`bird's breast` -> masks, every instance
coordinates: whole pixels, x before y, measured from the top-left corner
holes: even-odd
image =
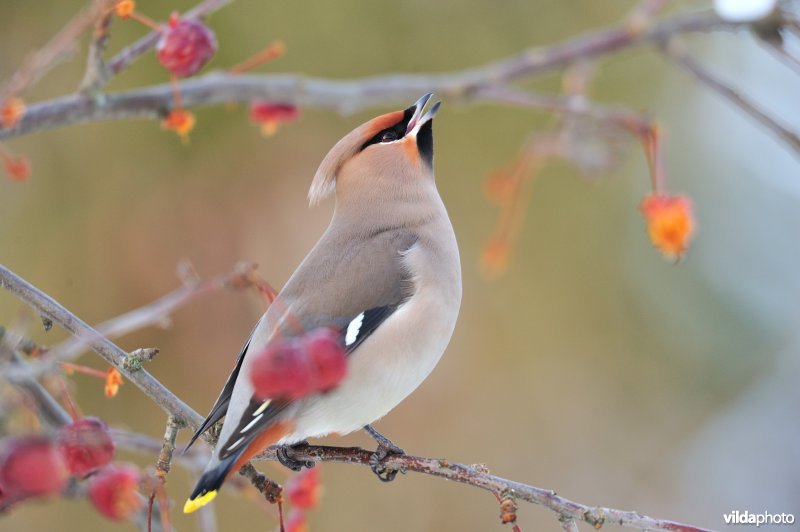
[[[458,263],[457,250],[455,260],[436,256],[417,243],[405,253],[403,258],[413,275],[414,295],[401,306],[350,355],[347,375],[339,387],[325,394],[308,399],[299,408],[296,414],[296,431],[280,443],[289,443],[332,433],[345,434],[359,429],[385,415],[417,388],[436,366],[452,336],[459,310],[461,295],[460,267]]]

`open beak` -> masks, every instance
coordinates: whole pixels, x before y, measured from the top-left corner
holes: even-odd
[[[433,117],[435,114],[440,102],[438,102],[422,117],[422,111],[429,100],[432,96],[432,93],[428,93],[421,97],[413,106],[414,111],[412,116],[408,123],[406,131],[406,135],[416,132],[421,125],[427,120]]]

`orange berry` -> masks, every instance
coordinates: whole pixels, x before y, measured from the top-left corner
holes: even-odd
[[[170,112],[162,122],[162,128],[164,129],[173,131],[179,135],[185,143],[188,139],[188,135],[194,128],[196,121],[194,114],[184,109],[175,109]]]
[[[124,383],[121,373],[115,368],[110,368],[107,373],[105,383],[105,387],[104,389],[106,398],[111,398],[115,396],[118,392],[120,385]]]
[[[678,259],[684,254],[695,231],[695,223],[690,198],[681,195],[671,196],[659,194],[654,194],[643,198],[640,208],[647,224],[648,235],[652,243],[667,259]]]
[[[4,128],[12,128],[17,124],[24,114],[27,109],[23,100],[17,97],[10,97],[5,100],[0,107],[0,124]]]
[[[484,247],[481,259],[482,272],[488,277],[496,277],[502,274],[507,270],[510,259],[511,251],[511,246],[507,240],[500,238],[492,238]]]
[[[132,15],[135,10],[135,0],[121,0],[115,5],[114,10],[115,14],[119,17],[123,19],[127,19]]]

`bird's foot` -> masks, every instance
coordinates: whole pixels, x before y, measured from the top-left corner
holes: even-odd
[[[295,444],[280,446],[276,451],[276,455],[280,463],[294,472],[301,471],[303,467],[312,468],[317,464],[312,460],[298,460],[293,457],[294,451],[309,447],[309,444],[306,440]]]
[[[383,462],[386,458],[392,455],[404,455],[405,451],[390,440],[378,432],[370,425],[366,425],[364,429],[378,444],[378,448],[371,456],[369,461],[371,470],[382,482],[390,482],[394,480],[398,472],[405,472],[405,471],[386,467]]]

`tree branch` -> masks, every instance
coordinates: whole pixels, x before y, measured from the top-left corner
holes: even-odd
[[[0,92],[0,103],[7,97],[18,95],[43,76],[62,59],[71,53],[77,40],[84,31],[93,24],[102,13],[110,8],[115,0],[94,0],[91,7],[87,7],[76,15],[53,37],[39,50],[29,55]]]
[[[491,475],[483,465],[470,466],[451,462],[445,459],[430,458],[407,455],[389,455],[382,463],[387,467],[403,472],[410,471],[438,477],[479,488],[490,492],[500,499],[506,496],[543,506],[556,513],[561,519],[583,521],[598,529],[605,524],[616,524],[624,527],[642,530],[662,530],[688,532],[710,532],[709,530],[668,520],[652,518],[632,511],[625,511],[604,507],[593,507],[564,498],[552,491]],[[313,446],[293,448],[291,452],[291,458],[303,461],[349,463],[369,466],[373,451],[355,447]],[[274,447],[260,455],[255,459],[277,460]]]
[[[377,76],[351,80],[336,80],[288,74],[260,75],[239,75],[217,72],[181,81],[179,85],[184,106],[193,107],[238,101],[245,102],[260,99],[294,102],[302,106],[329,108],[344,113],[351,113],[363,108],[406,100],[426,91],[435,91],[440,97],[456,100],[502,101],[488,93],[480,94],[480,88],[523,80],[569,65],[578,60],[591,59],[632,47],[661,42],[680,34],[735,29],[736,25],[719,19],[712,11],[679,15],[655,22],[648,26],[627,24],[585,35],[548,47],[530,49],[484,66],[451,73],[407,74]],[[98,99],[76,94],[30,105],[22,118],[12,129],[0,129],[0,140],[74,124],[136,118],[160,118],[173,106],[173,87],[168,83],[125,92],[107,94]],[[140,41],[121,53],[123,57],[140,55],[152,45]],[[124,63],[119,58],[108,63],[109,71],[116,72]]]
[[[502,500],[520,500],[541,505],[556,513],[563,523],[580,520],[598,528],[606,523],[614,523],[625,527],[643,530],[665,530],[689,532],[709,532],[704,529],[667,520],[657,519],[632,512],[603,507],[592,507],[558,496],[555,492],[492,475],[482,466],[469,466],[440,459],[403,455],[391,455],[383,461],[385,466],[402,471],[412,471],[442,478],[476,487],[490,492]],[[109,363],[116,367],[168,414],[175,435],[182,424],[195,429],[203,419],[144,369],[130,372],[124,368],[125,352],[51,298],[0,264],[0,285],[35,310],[80,338]],[[337,462],[369,466],[373,451],[357,448],[344,448],[325,446],[310,446],[293,451],[293,458],[318,462]],[[276,501],[280,495],[280,486],[261,474],[248,464],[241,471],[270,501]],[[277,460],[274,447],[257,458],[265,460]],[[203,438],[213,445],[215,441],[213,434],[206,433]],[[171,440],[174,434],[168,431]]]
[[[107,66],[109,77],[108,79],[124,70],[137,59],[156,45],[160,36],[158,32],[153,31],[149,33],[121,51],[113,58],[107,62]],[[202,18],[210,13],[223,7],[233,0],[205,0],[183,14],[183,18],[192,19]]]
[[[202,421],[202,417],[182,401],[145,370],[131,371],[126,368],[124,363],[128,354],[53,299],[2,265],[0,265],[0,285],[45,317],[60,325],[70,333],[80,338],[107,362],[118,369],[124,376],[138,387],[169,415],[174,415],[180,422],[196,428]]]
[[[749,115],[764,126],[793,150],[796,154],[800,154],[800,136],[781,123],[775,118],[766,113],[748,98],[726,83],[709,71],[693,58],[682,44],[675,39],[671,39],[662,44],[662,49],[666,57],[692,75],[696,80],[723,97]]]
[[[179,308],[197,297],[225,288],[241,289],[252,285],[256,282],[253,278],[256,267],[256,263],[240,262],[228,271],[206,280],[198,280],[189,262],[183,262],[178,269],[182,282],[182,286],[150,303],[108,320],[96,326],[95,330],[105,338],[109,339],[126,335],[134,331],[151,326],[165,327],[169,324],[171,315]],[[75,336],[47,350],[39,359],[23,368],[9,368],[6,372],[7,378],[13,379],[23,376],[37,376],[57,368],[58,363],[72,361],[88,349],[87,343],[79,336]]]

